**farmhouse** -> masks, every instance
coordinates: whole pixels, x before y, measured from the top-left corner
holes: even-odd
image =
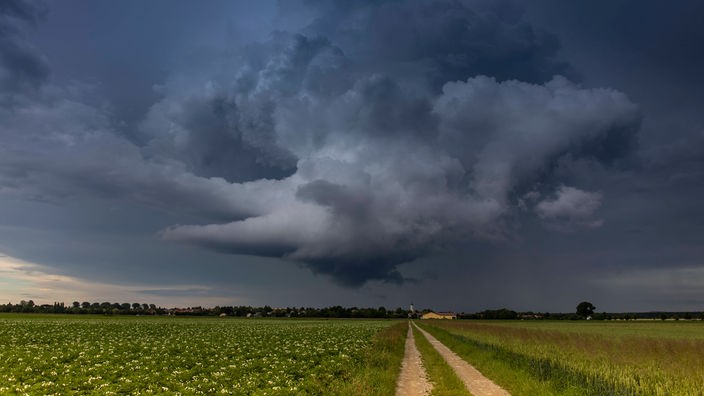
[[[457,317],[455,313],[449,312],[431,312],[433,311],[425,313],[421,317],[421,319],[456,319]]]

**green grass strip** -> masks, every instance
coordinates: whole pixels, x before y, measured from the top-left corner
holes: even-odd
[[[531,361],[523,356],[492,345],[487,345],[427,324],[421,324],[422,328],[430,333],[440,341],[487,377],[501,386],[514,396],[557,395],[577,396],[594,394],[592,387],[582,386],[565,380],[557,370],[552,372],[553,376],[547,375],[538,376],[533,369]],[[614,394],[612,391],[602,394]]]
[[[393,325],[377,334],[374,338],[371,345],[365,350],[362,358],[353,368],[344,382],[340,384],[336,384],[334,388],[325,390],[322,394],[330,394],[346,396],[358,395],[383,396],[394,395],[397,379],[404,354],[407,329],[408,323],[404,321]]]
[[[433,384],[433,389],[431,394],[434,396],[471,396],[464,384],[451,367],[446,362],[425,337],[415,328],[413,329],[416,345],[421,354],[424,366],[425,366],[429,379]]]

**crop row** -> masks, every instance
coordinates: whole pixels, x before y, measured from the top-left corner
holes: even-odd
[[[390,324],[383,321],[320,321],[142,318],[127,320],[98,319],[54,320],[48,319],[0,318],[0,394],[241,394],[254,395],[319,394],[343,380],[350,367],[360,359],[361,353],[376,333]]]
[[[605,329],[601,331],[591,331],[585,323],[586,332],[578,332],[573,328],[563,331],[556,327],[550,330],[478,322],[450,323],[432,323],[430,330],[442,329],[454,337],[480,350],[488,350],[496,357],[516,368],[528,371],[530,375],[542,381],[549,381],[559,389],[567,390],[575,386],[596,395],[608,394],[617,395],[647,394],[660,395],[701,395],[704,388],[704,340],[694,338],[623,336]]]

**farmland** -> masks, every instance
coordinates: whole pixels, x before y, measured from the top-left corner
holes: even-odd
[[[324,319],[262,319],[45,315],[0,313],[0,394],[34,395],[93,394],[145,394],[326,395],[393,395],[403,351],[407,321]],[[623,395],[642,394],[665,395],[698,395],[704,388],[704,322],[479,321],[431,321],[415,321],[481,372],[514,395]],[[417,337],[416,341],[435,386],[434,394],[458,394],[465,391],[451,371],[423,337]]]
[[[608,394],[699,395],[704,388],[704,324],[700,322],[633,322],[465,321],[434,321],[430,323],[423,321],[421,325],[479,370],[505,387],[514,395],[545,394]]]
[[[20,315],[0,315],[0,394],[242,394],[271,395],[343,393],[356,382],[385,381],[393,387],[397,368],[401,358],[403,337],[389,337],[389,332],[397,322],[365,320],[267,320],[219,318],[79,317]],[[379,373],[367,371],[361,361],[369,359],[370,347],[381,334],[387,337],[383,342],[401,344],[400,349],[387,351],[387,360],[376,363],[389,368],[392,377],[378,379]],[[387,346],[373,349],[375,355],[382,354]]]

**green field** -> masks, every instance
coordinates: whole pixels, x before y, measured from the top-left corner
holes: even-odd
[[[704,321],[683,322],[638,321],[634,322],[542,321],[420,321],[421,325],[470,363],[515,395],[547,394],[592,395],[702,395],[704,391]]]
[[[286,320],[214,318],[62,316],[58,315],[6,315],[0,317],[0,394],[62,395],[69,394],[234,394],[248,395],[353,394],[370,383],[384,393],[393,388],[403,351],[403,334],[405,323],[380,320]]]
[[[362,320],[257,319],[9,314],[0,314],[0,395],[131,394],[340,395],[393,395],[399,370],[407,325],[406,321]],[[669,321],[605,322],[566,321],[416,321],[484,374],[515,395],[702,395],[704,387],[704,322]],[[448,367],[418,333],[417,342],[432,381],[436,384],[434,394],[461,394],[462,386]]]

